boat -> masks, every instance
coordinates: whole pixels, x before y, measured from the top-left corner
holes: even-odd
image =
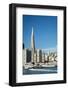
[[[42,65],[42,67],[56,67],[56,65],[52,64],[51,65],[49,64],[45,65]]]

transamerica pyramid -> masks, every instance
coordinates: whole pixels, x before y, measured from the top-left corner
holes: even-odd
[[[34,35],[33,26],[32,28],[31,39],[31,48],[34,53],[35,51],[35,44]]]

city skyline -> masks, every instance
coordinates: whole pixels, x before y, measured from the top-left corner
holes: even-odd
[[[31,41],[30,45],[31,43],[31,48],[30,49],[28,48],[23,48],[23,55],[24,53],[23,57],[24,61],[23,60],[24,66],[23,68],[25,69],[36,68],[41,68],[39,67],[43,68],[41,67],[46,67],[47,64],[45,63],[49,63],[49,68],[50,66],[53,67],[51,66],[56,67],[57,65],[57,60],[56,62],[57,58],[57,52],[55,51],[54,53],[53,49],[51,52],[49,49],[48,53],[42,51],[42,49],[39,49],[35,48],[35,40],[33,28],[32,29],[31,37]],[[25,74],[25,71],[24,72]],[[28,71],[27,72],[28,74]]]
[[[36,16],[32,15],[34,16],[28,15],[24,15],[23,18],[23,23],[24,21],[23,26],[23,31],[24,29],[23,34],[24,41],[23,42],[25,46],[25,48],[31,48],[30,41],[31,43],[31,37],[32,29],[33,27],[35,42],[35,47],[38,48],[43,49],[52,48],[56,48],[57,44],[57,16]]]

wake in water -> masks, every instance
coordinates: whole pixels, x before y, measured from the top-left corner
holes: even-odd
[[[43,71],[54,72],[52,71],[56,72],[56,70],[52,70],[48,69],[44,70],[46,69],[30,69],[28,70],[35,71]]]
[[[24,69],[23,70],[23,74],[26,75],[39,74],[48,74],[53,73],[57,73],[57,67],[52,67],[54,68],[51,67],[47,67],[49,68],[38,68],[40,69],[36,68]]]

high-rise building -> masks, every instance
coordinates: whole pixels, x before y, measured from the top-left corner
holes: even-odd
[[[31,50],[25,48],[24,50],[23,48],[23,59],[24,61],[23,62],[24,64],[32,62],[31,61]]]
[[[42,53],[42,63],[46,62],[45,61],[45,53]]]
[[[31,57],[31,61],[34,62],[34,58],[35,48],[35,42],[34,37],[33,26],[32,28],[31,39],[31,55],[32,53]]]
[[[32,28],[31,39],[31,48],[34,53],[35,51],[35,44],[34,35],[33,26]]]
[[[42,51],[39,49],[35,50],[37,51],[37,63],[43,62],[42,61]]]
[[[34,56],[34,63],[38,62],[37,61],[37,53],[35,51]]]

